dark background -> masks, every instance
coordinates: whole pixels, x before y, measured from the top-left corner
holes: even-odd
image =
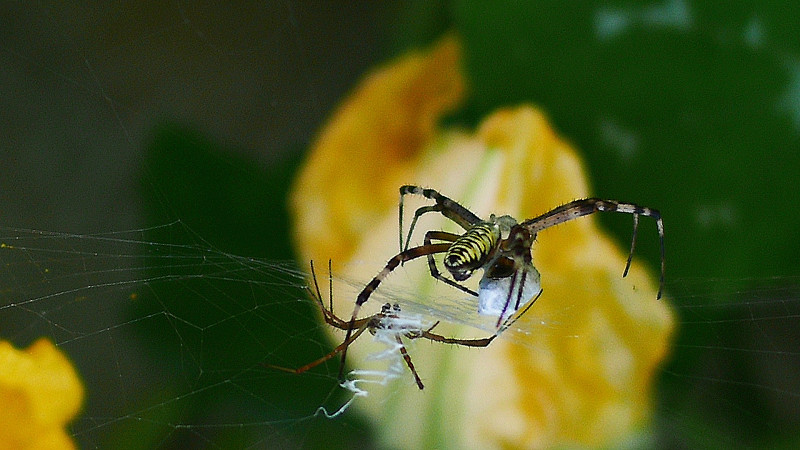
[[[153,242],[184,243],[273,261],[292,259],[284,195],[305,151],[328,114],[368,69],[451,30],[463,37],[470,94],[465,106],[447,121],[468,127],[499,106],[532,102],[548,113],[559,132],[583,152],[595,195],[659,207],[665,219],[668,251],[668,288],[681,321],[674,357],[661,376],[655,426],[658,445],[793,446],[798,440],[798,266],[800,209],[796,208],[800,162],[800,9],[780,2],[722,4],[670,0],[659,2],[585,2],[567,7],[561,2],[426,2],[384,3],[289,2],[235,3],[137,2],[84,6],[54,2],[5,2],[0,9],[0,214],[1,226],[85,234],[146,228],[180,219],[197,236],[180,233],[184,225],[139,232],[137,238]],[[268,350],[312,360],[327,349],[302,344],[324,341],[306,302],[259,309],[250,304],[230,305],[230,299],[257,298],[248,282],[186,279],[196,266],[178,270],[181,254],[159,260],[154,248],[123,249],[118,242],[111,252],[145,256],[143,279],[172,274],[181,283],[148,283],[136,305],[105,297],[107,290],[88,290],[84,305],[71,298],[0,310],[0,337],[26,346],[38,335],[51,335],[76,362],[91,392],[84,415],[74,427],[82,447],[134,445],[176,447],[308,446],[370,444],[370,426],[353,414],[338,420],[275,421],[309,414],[332,389],[331,377],[310,378],[300,387],[283,377],[266,376],[252,367]],[[4,275],[6,304],[98,282],[87,278],[50,286],[18,272]],[[98,339],[75,339],[75,330],[98,331],[119,323],[131,324],[122,336],[105,330]],[[630,222],[603,217],[603,222],[627,245]],[[84,258],[75,270],[88,272],[86,263],[124,268],[135,262]],[[58,242],[74,253],[90,243],[88,239]],[[240,314],[256,318],[217,327],[211,325]],[[641,238],[641,255],[657,255],[653,243]],[[298,325],[314,331],[300,339],[287,338]],[[198,308],[194,302],[200,289],[205,302],[226,308]],[[30,255],[11,262],[14,269],[43,256]],[[244,427],[204,427],[224,423],[250,423]],[[303,292],[286,289],[285,296],[301,299]],[[71,334],[52,326],[64,322]],[[3,229],[4,237],[23,232]],[[115,388],[127,393],[114,399]]]

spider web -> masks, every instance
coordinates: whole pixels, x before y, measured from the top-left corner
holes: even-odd
[[[338,380],[338,359],[298,376],[266,368],[264,364],[291,365],[315,359],[331,350],[312,295],[319,295],[327,306],[327,287],[354,299],[366,282],[329,278],[323,273],[315,274],[323,294],[317,293],[309,271],[291,262],[244,257],[217,250],[180,221],[160,226],[120,232],[85,235],[0,227],[2,302],[0,306],[4,337],[24,346],[46,335],[74,360],[89,391],[85,412],[71,427],[74,438],[88,446],[107,446],[127,436],[154,433],[153,446],[196,439],[216,447],[229,438],[244,446],[307,445],[309,428],[340,428],[341,423],[321,421],[340,417],[358,398],[369,395],[370,386],[409,376],[396,341],[397,331],[377,330],[371,364],[349,371],[343,384]],[[373,295],[373,304],[401,304],[406,311],[386,327],[417,331],[430,328],[436,320],[472,325],[491,335],[493,317],[481,321],[474,311],[465,310],[463,295],[456,294],[433,305],[403,295],[403,272]],[[191,412],[207,402],[234,409],[210,416]],[[154,234],[171,236],[168,244],[145,239]],[[511,327],[505,336],[512,339],[523,330]],[[293,429],[304,430],[298,437]]]
[[[181,222],[123,232],[82,235],[4,228],[0,229],[3,292],[0,307],[4,337],[25,346],[40,336],[50,336],[75,362],[89,390],[85,412],[70,428],[76,440],[89,447],[112,445],[127,436],[154,433],[148,445],[169,446],[172,441],[224,447],[229,438],[246,447],[315,445],[309,437],[323,429],[329,436],[343,430],[357,414],[346,409],[362,395],[369,395],[370,385],[399,377],[411,378],[391,340],[373,366],[356,368],[343,388],[338,383],[338,359],[300,375],[267,370],[262,363],[291,365],[315,359],[331,350],[309,293],[308,271],[293,263],[238,256],[215,249]],[[694,360],[670,364],[664,369],[662,389],[697,393],[697,397],[663,395],[657,412],[660,428],[682,432],[696,421],[684,411],[706,407],[725,408],[716,418],[723,426],[734,426],[737,415],[766,430],[787,425],[800,393],[790,374],[800,361],[800,354],[785,337],[793,333],[800,306],[798,278],[777,277],[770,279],[686,279],[669,281],[670,298],[682,317],[679,326],[684,334],[705,336],[702,340],[677,340],[676,350],[693,355]],[[439,299],[434,305],[405,296],[390,286],[375,292],[375,303],[400,302],[421,330],[437,319],[486,328],[492,324],[475,322],[461,294]],[[559,325],[559,317],[541,317],[534,329],[511,328],[500,338],[522,341],[526,333],[558,333],[565,339],[581,339]],[[731,355],[746,354],[752,364],[771,368],[752,377],[735,367]],[[338,292],[347,287],[354,297],[366,281],[332,279]],[[750,395],[762,398],[760,403],[773,408],[768,414],[742,404],[741,397]],[[169,230],[171,243],[148,241],[146,235]],[[325,302],[328,279],[324,273],[317,273]],[[702,297],[695,293],[713,283],[716,293]],[[197,405],[209,402],[222,408],[195,412]],[[710,442],[732,442],[730,435],[709,436]],[[577,301],[558,311],[565,316],[579,305]],[[739,299],[734,302],[715,302],[714,297]],[[402,286],[403,268],[396,277]],[[195,313],[215,309],[219,314]],[[697,405],[687,409],[683,402]]]
[[[291,349],[311,357],[328,349],[305,291],[307,274],[289,262],[263,261],[224,253],[198,240],[193,244],[162,244],[141,239],[150,232],[168,230],[176,240],[196,239],[181,222],[160,227],[107,234],[77,235],[26,230],[2,229],[3,270],[0,278],[4,287],[2,311],[4,337],[25,346],[40,336],[48,336],[75,361],[88,390],[85,413],[72,427],[75,438],[86,446],[111,446],[122,436],[156,432],[152,445],[164,445],[184,432],[214,445],[220,429],[245,435],[257,430],[260,438],[248,445],[283,442],[287,429],[309,418],[326,397],[335,396],[336,374],[323,370],[307,378],[302,387],[260,365]],[[201,415],[186,414],[197,407],[197,402],[209,402],[221,408]],[[317,390],[318,399],[312,405],[300,402],[299,389]],[[307,350],[295,348],[300,341],[309,346]],[[223,410],[235,404],[242,410]],[[294,410],[285,409],[294,402]]]
[[[174,126],[160,134],[152,128],[162,118],[204,129],[236,156],[215,162],[214,173],[230,172],[231,178],[218,181],[220,187],[253,175],[240,164],[245,158],[264,171],[295,164],[295,150],[305,147],[332,107],[378,58],[383,25],[394,24],[395,9],[388,7],[304,5],[286,1],[252,6],[191,3],[177,1],[80,7],[53,2],[5,3],[2,9],[2,86],[3,150],[0,154],[0,244],[0,338],[25,347],[42,335],[49,337],[74,361],[88,390],[83,412],[69,429],[81,448],[199,448],[351,447],[373,445],[369,423],[352,409],[330,421],[317,408],[333,413],[355,397],[338,385],[336,359],[299,376],[266,370],[261,363],[294,365],[317,358],[333,349],[307,292],[307,269],[292,262],[286,230],[269,219],[284,212],[274,199],[285,197],[286,178],[245,208],[255,210],[252,222],[213,222],[186,206],[160,180],[179,177],[141,150],[156,141],[166,148],[176,144],[151,135],[178,135]],[[796,347],[800,302],[798,275],[668,278],[666,289],[680,317],[676,356],[661,372],[655,429],[660,443],[726,446],[756,445],[799,429],[800,355]],[[488,330],[491,321],[478,324],[461,295],[429,302],[404,295],[402,269],[371,303],[400,301],[409,313]],[[633,159],[646,137],[635,133],[615,114],[600,123],[600,139]],[[744,220],[733,197],[708,201],[698,212],[710,228]],[[581,339],[562,326],[559,317],[541,317],[537,329],[511,329],[502,339],[520,339],[527,333],[555,333],[567,339]],[[754,16],[746,21],[750,45],[765,48],[765,23]],[[622,10],[604,8],[598,18],[624,29],[631,20],[613,20]],[[783,109],[792,109],[796,81],[790,81]],[[368,280],[333,280],[357,292]],[[581,302],[570,298],[559,312],[565,318]],[[671,271],[686,256],[667,253]],[[663,2],[662,6],[686,9],[688,2]],[[381,360],[375,366],[379,372],[398,362]],[[379,269],[386,259],[358,262]],[[242,234],[252,240],[243,244],[227,237]],[[653,254],[645,238],[638,254]],[[768,237],[763,248],[784,248]],[[618,38],[621,29],[613,28],[603,39]],[[668,237],[668,247],[681,238],[678,231]],[[219,201],[235,209],[236,196]],[[769,226],[792,227],[788,221]]]

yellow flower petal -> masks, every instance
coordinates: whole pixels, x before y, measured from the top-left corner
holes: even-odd
[[[83,387],[77,374],[67,358],[47,339],[40,339],[25,350],[17,350],[7,341],[0,341],[0,415],[0,449],[67,449],[76,447],[63,428],[79,411],[83,395]]]
[[[419,392],[410,375],[384,388],[370,387],[370,396],[355,403],[378,422],[381,437],[387,445],[402,447],[515,448],[566,446],[609,446],[632,438],[645,426],[651,407],[653,375],[668,350],[673,321],[666,302],[656,300],[656,288],[645,268],[635,262],[627,278],[621,277],[627,255],[587,217],[542,231],[533,247],[534,263],[542,275],[543,296],[514,326],[527,333],[509,331],[486,348],[473,349],[420,341],[409,344],[409,352],[427,388]],[[414,53],[369,76],[327,124],[296,184],[292,198],[298,247],[303,258],[323,261],[332,258],[342,277],[367,281],[381,269],[386,260],[398,252],[397,199],[400,184],[416,184],[437,189],[485,218],[491,213],[511,215],[521,220],[534,217],[566,202],[590,195],[578,154],[555,133],[544,116],[530,105],[497,111],[486,119],[475,133],[436,129],[436,121],[458,102],[462,89],[458,44],[448,37],[426,54]],[[402,292],[422,304],[453,297],[453,289],[432,279],[424,260],[409,262],[389,276],[379,290]],[[438,215],[428,214],[415,233],[417,245],[427,229],[460,230]],[[360,340],[348,350],[351,365],[361,367],[375,347]],[[468,326],[441,324],[436,332],[459,337],[481,337],[487,334]],[[346,319],[355,299],[351,292],[334,291],[335,310]],[[652,229],[652,239],[657,239],[655,227],[642,218],[640,240]],[[464,308],[476,308],[475,299],[462,295]]]
[[[457,66],[458,46],[453,38],[445,40],[429,54],[415,53],[406,56],[389,70],[376,72],[366,78],[359,87],[339,108],[318,137],[316,147],[326,150],[311,152],[304,171],[299,175],[291,202],[299,219],[302,210],[311,210],[317,213],[302,216],[303,223],[295,227],[296,239],[301,246],[314,246],[320,254],[337,261],[347,259],[358,241],[378,215],[397,202],[397,189],[420,149],[437,137],[436,121],[446,112],[453,109],[462,96],[464,83]],[[330,203],[329,193],[337,197],[336,204]]]

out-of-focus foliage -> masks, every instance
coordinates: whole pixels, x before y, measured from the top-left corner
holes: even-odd
[[[736,302],[736,297],[713,295],[718,287],[712,282],[687,284],[683,280],[725,278],[748,288],[748,278],[798,273],[800,210],[784,204],[796,195],[800,162],[800,45],[794,33],[800,20],[800,9],[764,3],[734,6],[675,0],[647,2],[527,2],[511,1],[489,2],[460,1],[420,4],[400,13],[397,25],[386,32],[396,54],[450,30],[461,37],[465,54],[468,89],[466,106],[449,118],[448,122],[469,126],[499,107],[531,102],[547,113],[558,133],[571,141],[585,159],[593,194],[660,208],[667,232],[668,290],[696,305],[703,302]],[[290,258],[284,202],[294,165],[262,171],[242,161],[221,163],[217,156],[225,151],[192,133],[169,129],[158,135],[147,163],[148,213],[155,225],[178,216],[213,243],[233,252],[274,258]],[[709,326],[681,325],[670,371],[685,373],[683,378],[664,377],[658,411],[691,424],[673,430],[669,418],[657,423],[666,442],[690,443],[729,442],[752,444],[780,442],[782,435],[766,424],[785,426],[787,437],[798,427],[796,415],[761,392],[755,380],[763,363],[755,352],[702,353]],[[260,345],[248,348],[248,338],[237,339],[221,328],[213,337],[229,347],[202,350],[204,367],[252,363],[273,332],[266,329],[247,329],[259,334]],[[732,349],[753,341],[758,327],[714,327],[715,342],[730,342]],[[711,375],[743,382],[699,397],[689,379]],[[275,402],[276,411],[316,404],[325,388],[312,388]],[[616,234],[620,245],[628,245],[630,218],[602,217],[603,223]],[[637,254],[655,268],[657,251],[655,240],[640,239]],[[177,353],[193,350],[195,343],[186,340],[182,349],[164,349],[164,361],[187,361]],[[772,349],[797,341],[797,331],[788,330]],[[188,314],[214,314],[178,304],[168,308]],[[209,406],[200,396],[182,412]],[[275,386],[253,385],[261,399]],[[213,405],[223,409],[232,399],[215,398]],[[154,337],[165,330],[149,330],[154,349],[161,345]],[[297,348],[309,359],[321,349]],[[757,375],[730,375],[744,366]],[[213,318],[194,318],[193,323],[213,322]],[[174,323],[166,331],[176,332],[182,326]],[[170,297],[165,293],[155,297],[159,303]],[[359,427],[349,438],[365,435]],[[713,321],[713,310],[703,320]],[[311,434],[302,433],[306,445]],[[165,388],[165,398],[175,395]]]
[[[800,162],[800,99],[798,92],[798,40],[781,31],[800,20],[798,11],[761,4],[742,9],[723,4],[714,7],[688,1],[668,0],[657,2],[615,2],[581,3],[566,9],[562,2],[457,2],[453,13],[457,29],[463,34],[472,94],[468,114],[476,116],[495,107],[529,100],[542,106],[554,120],[556,127],[579,147],[587,159],[596,194],[656,205],[664,214],[669,237],[670,279],[692,276],[746,277],[796,273],[800,267],[798,230],[800,209],[782,207],[787,194],[797,191]]]

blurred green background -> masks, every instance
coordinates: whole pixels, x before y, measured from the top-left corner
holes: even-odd
[[[660,377],[653,445],[660,447],[792,447],[800,444],[798,288],[800,211],[795,207],[800,159],[800,8],[783,2],[729,3],[666,0],[649,2],[481,2],[459,1],[387,3],[281,2],[225,5],[148,2],[109,5],[5,4],[0,11],[1,116],[0,201],[4,226],[82,233],[135,229],[181,220],[197,235],[185,236],[168,227],[140,233],[148,241],[207,245],[221,251],[275,261],[293,259],[285,200],[292,179],[314,135],[334,107],[370,68],[454,30],[464,39],[469,100],[447,123],[470,127],[495,108],[530,101],[545,110],[559,132],[583,152],[595,195],[657,207],[664,217],[667,243],[667,286],[681,323],[673,358]],[[56,337],[84,374],[90,393],[83,418],[75,424],[76,440],[84,447],[145,448],[374,446],[369,425],[353,413],[332,421],[323,419],[291,420],[311,413],[335,388],[331,377],[304,377],[302,383],[262,373],[256,364],[273,355],[291,363],[307,362],[329,349],[307,343],[324,341],[308,303],[287,301],[305,295],[286,286],[280,299],[253,293],[254,285],[236,280],[189,279],[176,258],[146,260],[147,277],[178,276],[180,283],[148,283],[135,306],[109,299],[102,312],[112,324],[135,324],[125,336],[107,331],[91,342]],[[40,334],[58,335],[53,314],[67,314],[50,304],[47,318],[16,309],[0,310],[0,336],[23,346]],[[631,229],[627,218],[601,218],[626,247]],[[657,267],[656,240],[641,238],[638,255]],[[90,308],[81,310],[88,330],[101,330]],[[20,300],[32,295],[18,282],[10,288]],[[264,307],[233,301],[240,298],[264,301]],[[289,339],[297,329],[310,330],[300,338]]]

